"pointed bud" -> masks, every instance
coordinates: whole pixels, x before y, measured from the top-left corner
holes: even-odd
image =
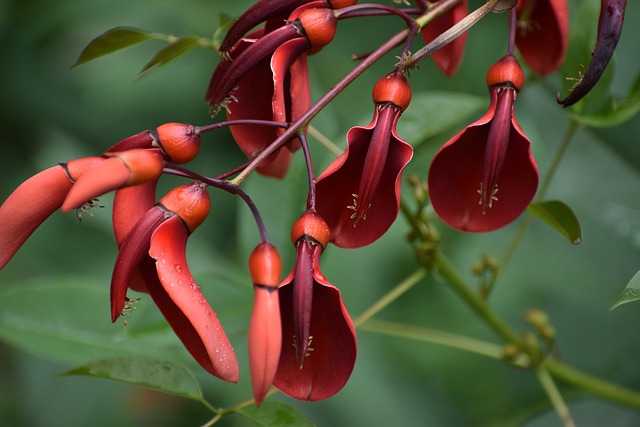
[[[162,155],[156,149],[135,149],[114,154],[98,166],[84,173],[70,190],[61,208],[63,212],[78,208],[94,198],[116,189],[127,186],[132,186],[158,179],[162,173],[163,167]]]
[[[277,288],[280,281],[281,269],[281,260],[276,250],[271,244],[264,242],[256,247],[249,258],[249,268],[254,287],[254,301],[248,337],[248,347],[252,386],[256,406],[260,405],[273,381],[278,367],[280,356],[282,341],[279,300]]]
[[[200,136],[193,125],[178,123],[167,123],[156,128],[158,139],[158,144],[167,155],[172,162],[179,164],[187,163],[196,157],[200,148]]]

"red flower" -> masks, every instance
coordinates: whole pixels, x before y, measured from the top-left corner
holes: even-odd
[[[545,76],[557,70],[565,60],[568,46],[568,31],[569,21],[567,0],[519,0],[516,6],[517,28],[515,43],[524,60],[531,69],[540,75]]]
[[[236,382],[238,378],[238,366],[234,351],[217,318],[192,276],[186,261],[186,245],[188,236],[204,221],[210,210],[210,199],[203,185],[195,183],[181,186],[171,191],[146,213],[128,233],[122,243],[114,268],[111,285],[111,311],[112,321],[116,321],[127,305],[126,293],[135,271],[141,271],[146,289],[186,348],[203,368],[212,374],[226,381]]]
[[[333,39],[337,22],[331,8],[318,8],[318,4],[327,6],[322,2],[311,2],[300,7],[292,13],[286,25],[274,29],[265,27],[255,31],[247,38],[240,40],[230,51],[226,52],[213,75],[206,97],[215,111],[217,105],[227,108],[229,120],[248,119],[278,121],[284,123],[295,121],[309,108],[311,101],[307,63],[307,54],[318,51]],[[250,158],[254,158],[275,140],[283,129],[270,126],[236,125],[230,128],[240,149]],[[299,140],[293,140],[287,146],[290,150],[279,150],[263,162],[258,168],[259,173],[280,178],[285,175],[289,165],[291,153],[299,147]]]
[[[338,392],[346,383],[354,367],[357,351],[356,333],[338,289],[326,280],[320,270],[319,259],[328,241],[330,233],[326,223],[314,211],[306,211],[294,225],[292,231],[292,240],[296,246],[296,261],[292,272],[279,286],[279,294],[282,328],[282,348],[277,372],[273,382],[276,387],[289,396],[302,400],[319,400],[327,398]]]
[[[276,250],[271,244],[264,242],[256,247],[249,258],[249,266],[254,288],[254,300],[249,331],[248,349],[253,393],[256,406],[260,405],[273,381],[279,364],[282,342],[282,333],[280,323],[280,315],[278,289],[281,271],[281,260]]]
[[[354,127],[347,133],[348,148],[318,177],[317,188],[317,211],[327,222],[331,231],[331,241],[338,246],[348,248],[355,248],[367,245],[375,241],[386,232],[395,220],[399,211],[401,175],[404,168],[412,158],[413,148],[396,134],[396,123],[401,113],[409,104],[411,97],[411,91],[407,81],[401,73],[392,73],[379,80],[373,91],[373,99],[376,105],[372,122],[366,127]]]
[[[466,43],[467,33],[465,32],[454,40],[431,55],[436,65],[445,75],[450,77],[454,75],[458,69],[462,61]],[[421,31],[422,36],[425,43],[429,43],[442,33],[447,30],[468,15],[468,0],[463,0],[450,10],[446,12],[424,27]]]
[[[517,218],[529,204],[536,192],[539,177],[537,166],[530,149],[530,142],[517,123],[514,116],[514,102],[518,92],[524,84],[524,75],[514,55],[507,55],[491,67],[487,75],[487,82],[491,95],[491,102],[486,114],[447,142],[436,154],[431,165],[428,178],[429,193],[433,207],[438,215],[450,226],[463,231],[480,232],[495,230],[508,224]]]

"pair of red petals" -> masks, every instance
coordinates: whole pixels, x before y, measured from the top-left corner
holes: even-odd
[[[485,115],[449,140],[436,154],[429,169],[428,180],[429,195],[434,209],[441,219],[451,227],[465,232],[488,232],[505,226],[516,219],[526,208],[536,194],[539,178],[538,168],[531,152],[531,143],[514,118],[514,103],[517,92],[524,83],[524,74],[514,56],[508,55],[493,65],[486,77],[491,96],[490,106]]]
[[[568,29],[569,21],[567,0],[519,0],[516,5],[516,12],[517,26],[515,43],[524,60],[533,71],[540,75],[545,76],[552,73],[560,67],[564,61],[568,46]],[[461,64],[466,43],[467,34],[466,32],[432,55],[437,66],[446,76],[453,76]],[[463,0],[449,11],[437,18],[426,26],[421,31],[425,44],[430,42],[464,18],[468,13],[468,0]]]

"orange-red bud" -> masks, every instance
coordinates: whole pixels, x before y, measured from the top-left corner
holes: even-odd
[[[382,78],[375,84],[372,95],[373,101],[378,104],[391,103],[399,108],[403,111],[407,108],[412,98],[412,94],[410,86],[407,80],[401,72],[394,72]]]
[[[486,78],[487,85],[490,87],[507,83],[511,83],[518,91],[524,86],[525,80],[525,75],[520,65],[515,56],[509,54],[506,55],[493,65],[490,68],[487,73]]]
[[[294,245],[304,236],[308,236],[315,240],[325,248],[330,238],[330,230],[326,222],[314,211],[309,210],[304,212],[298,220],[293,225],[291,233],[291,238]]]
[[[108,154],[109,157],[114,157],[118,159],[129,169],[131,173],[125,184],[127,186],[131,186],[155,180],[162,174],[164,164],[161,154],[155,149],[134,149],[117,153]]]
[[[275,288],[279,285],[282,267],[280,256],[274,246],[267,242],[261,242],[252,252],[249,259],[249,269],[254,285],[266,286],[271,288]]]
[[[337,26],[337,20],[332,9],[326,8],[312,8],[303,10],[298,16],[298,20],[308,40],[310,47],[309,53],[315,53],[332,41],[335,35]]]
[[[327,0],[327,2],[331,8],[336,9],[338,9],[346,7],[355,5],[357,2],[357,0]]]
[[[200,135],[196,132],[196,128],[192,125],[179,123],[166,123],[156,128],[156,132],[158,136],[158,143],[163,150],[172,162],[179,164],[187,163],[197,156],[200,148]]]
[[[177,187],[168,192],[159,202],[163,207],[179,216],[183,221],[190,232],[193,232],[206,218],[209,213],[211,204],[209,195],[204,185],[195,182]]]

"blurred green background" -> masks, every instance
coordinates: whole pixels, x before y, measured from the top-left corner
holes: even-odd
[[[178,361],[192,368],[213,406],[227,407],[251,397],[245,346],[252,292],[245,259],[259,238],[245,206],[229,195],[215,192],[213,214],[189,241],[190,267],[233,342],[242,368],[239,385],[230,385],[204,374],[182,348],[147,297],[124,325],[109,323],[108,287],[116,249],[111,234],[108,195],[100,200],[106,207],[78,224],[74,215],[55,214],[35,233],[0,275],[0,426],[179,426],[204,424],[212,415],[198,403],[116,382],[56,375],[91,360],[108,356],[150,354]],[[118,140],[169,121],[202,124],[211,122],[203,96],[217,59],[211,51],[199,48],[139,79],[136,74],[164,43],[153,40],[73,69],[69,68],[89,41],[109,28],[125,25],[165,33],[211,37],[221,11],[237,17],[252,1],[154,0],[2,0],[0,10],[0,201],[31,175],[61,161],[100,153]],[[495,311],[517,329],[525,329],[522,312],[533,306],[547,311],[559,334],[555,355],[579,369],[640,391],[639,303],[626,305],[610,313],[608,308],[640,266],[640,120],[636,117],[616,127],[580,130],[569,148],[546,198],[564,200],[583,222],[584,242],[574,247],[544,223],[535,220],[490,299]],[[339,394],[323,402],[301,403],[278,394],[271,398],[292,405],[319,426],[390,425],[415,426],[561,426],[535,376],[494,360],[448,348],[360,331],[358,361],[349,383]],[[428,59],[410,75],[415,100],[399,124],[399,134],[417,148],[407,172],[425,177],[430,159],[442,143],[485,111],[488,100],[484,72],[505,53],[506,15],[490,15],[470,31],[464,62],[455,78],[445,79]],[[594,40],[599,1],[570,1],[573,52],[563,70],[542,81],[531,75],[516,104],[517,119],[531,140],[543,176],[570,122],[555,102],[555,94],[564,88],[563,75],[576,76],[579,62],[587,63]],[[332,247],[322,257],[323,274],[341,290],[354,318],[418,267],[406,238],[408,225],[401,217],[383,238],[365,249],[350,251]],[[436,276],[428,278],[379,314],[379,318],[464,334],[500,344],[500,340]],[[335,42],[309,60],[314,96],[322,94],[353,66],[349,55],[371,51],[402,27],[399,18],[369,18],[341,22]],[[286,273],[294,263],[288,228],[304,208],[306,181],[300,152],[285,181],[254,176],[247,181],[244,189],[253,197],[282,256]],[[372,112],[371,87],[394,63],[395,51],[362,76],[315,119],[314,125],[343,148],[348,127],[368,124]],[[624,32],[613,63],[594,97],[625,98],[640,69],[637,42],[640,4],[629,1]],[[475,282],[469,266],[484,254],[502,257],[521,220],[497,232],[483,235],[460,234],[439,223],[443,249],[469,281]],[[561,386],[578,426],[640,426],[640,413]],[[245,160],[225,130],[204,135],[201,155],[190,166],[212,176]],[[334,157],[314,143],[313,153],[319,173]],[[253,425],[236,414],[219,422],[223,426]],[[163,189],[183,181],[166,178]],[[470,0],[471,8],[483,2]]]

